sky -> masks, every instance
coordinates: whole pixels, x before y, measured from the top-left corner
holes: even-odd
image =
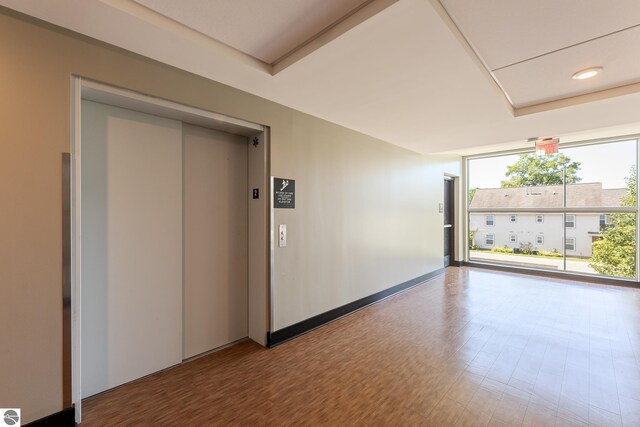
[[[628,174],[632,165],[636,163],[636,140],[611,143],[598,144],[564,149],[560,148],[559,152],[567,155],[570,159],[581,163],[581,167],[578,173],[582,183],[595,182],[603,182],[603,188],[626,188],[625,178]],[[482,159],[469,160],[469,188],[493,188],[500,187],[500,181],[505,180],[505,173],[508,166],[514,164],[520,155],[509,155]]]

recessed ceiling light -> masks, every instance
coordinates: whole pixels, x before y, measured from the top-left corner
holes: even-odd
[[[594,67],[582,70],[581,70],[575,73],[572,77],[572,79],[577,80],[581,80],[588,79],[594,77],[599,74],[602,70],[602,67]]]

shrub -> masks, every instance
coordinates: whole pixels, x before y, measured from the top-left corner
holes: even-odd
[[[529,242],[521,242],[519,246],[520,251],[522,254],[531,255],[533,251],[533,247],[531,243]]]
[[[506,246],[504,247],[495,247],[491,249],[491,252],[498,253],[513,253],[513,249],[510,248]]]
[[[538,255],[554,257],[562,257],[562,255],[559,251],[558,253],[556,250],[551,251],[542,250],[538,251]]]

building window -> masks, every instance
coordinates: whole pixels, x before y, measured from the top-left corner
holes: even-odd
[[[515,234],[510,234],[510,242],[512,243],[516,243],[517,241],[517,235]]]
[[[485,218],[485,224],[488,226],[493,226],[494,224],[494,215],[486,215]]]
[[[485,244],[491,246],[495,245],[494,244],[494,234],[487,234],[485,237]]]
[[[517,220],[517,215],[510,215],[509,220],[511,223],[515,223]]]
[[[536,215],[536,223],[543,223],[544,221],[544,215]]]
[[[611,218],[609,214],[601,214],[599,220],[601,229],[602,228],[604,228],[606,226],[611,225]]]
[[[575,251],[575,238],[566,238],[565,241],[565,250],[568,251]]]
[[[544,244],[544,237],[543,235],[539,235],[537,236],[536,237],[536,243],[539,244]]]
[[[569,215],[567,214],[565,218],[565,227],[568,228],[575,228],[575,224],[576,218],[575,220],[575,215]]]

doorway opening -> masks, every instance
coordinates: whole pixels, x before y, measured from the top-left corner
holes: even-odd
[[[455,234],[455,182],[453,178],[447,176],[444,180],[444,201],[443,205],[444,227],[444,267],[450,266],[455,259],[455,242],[454,238]]]

